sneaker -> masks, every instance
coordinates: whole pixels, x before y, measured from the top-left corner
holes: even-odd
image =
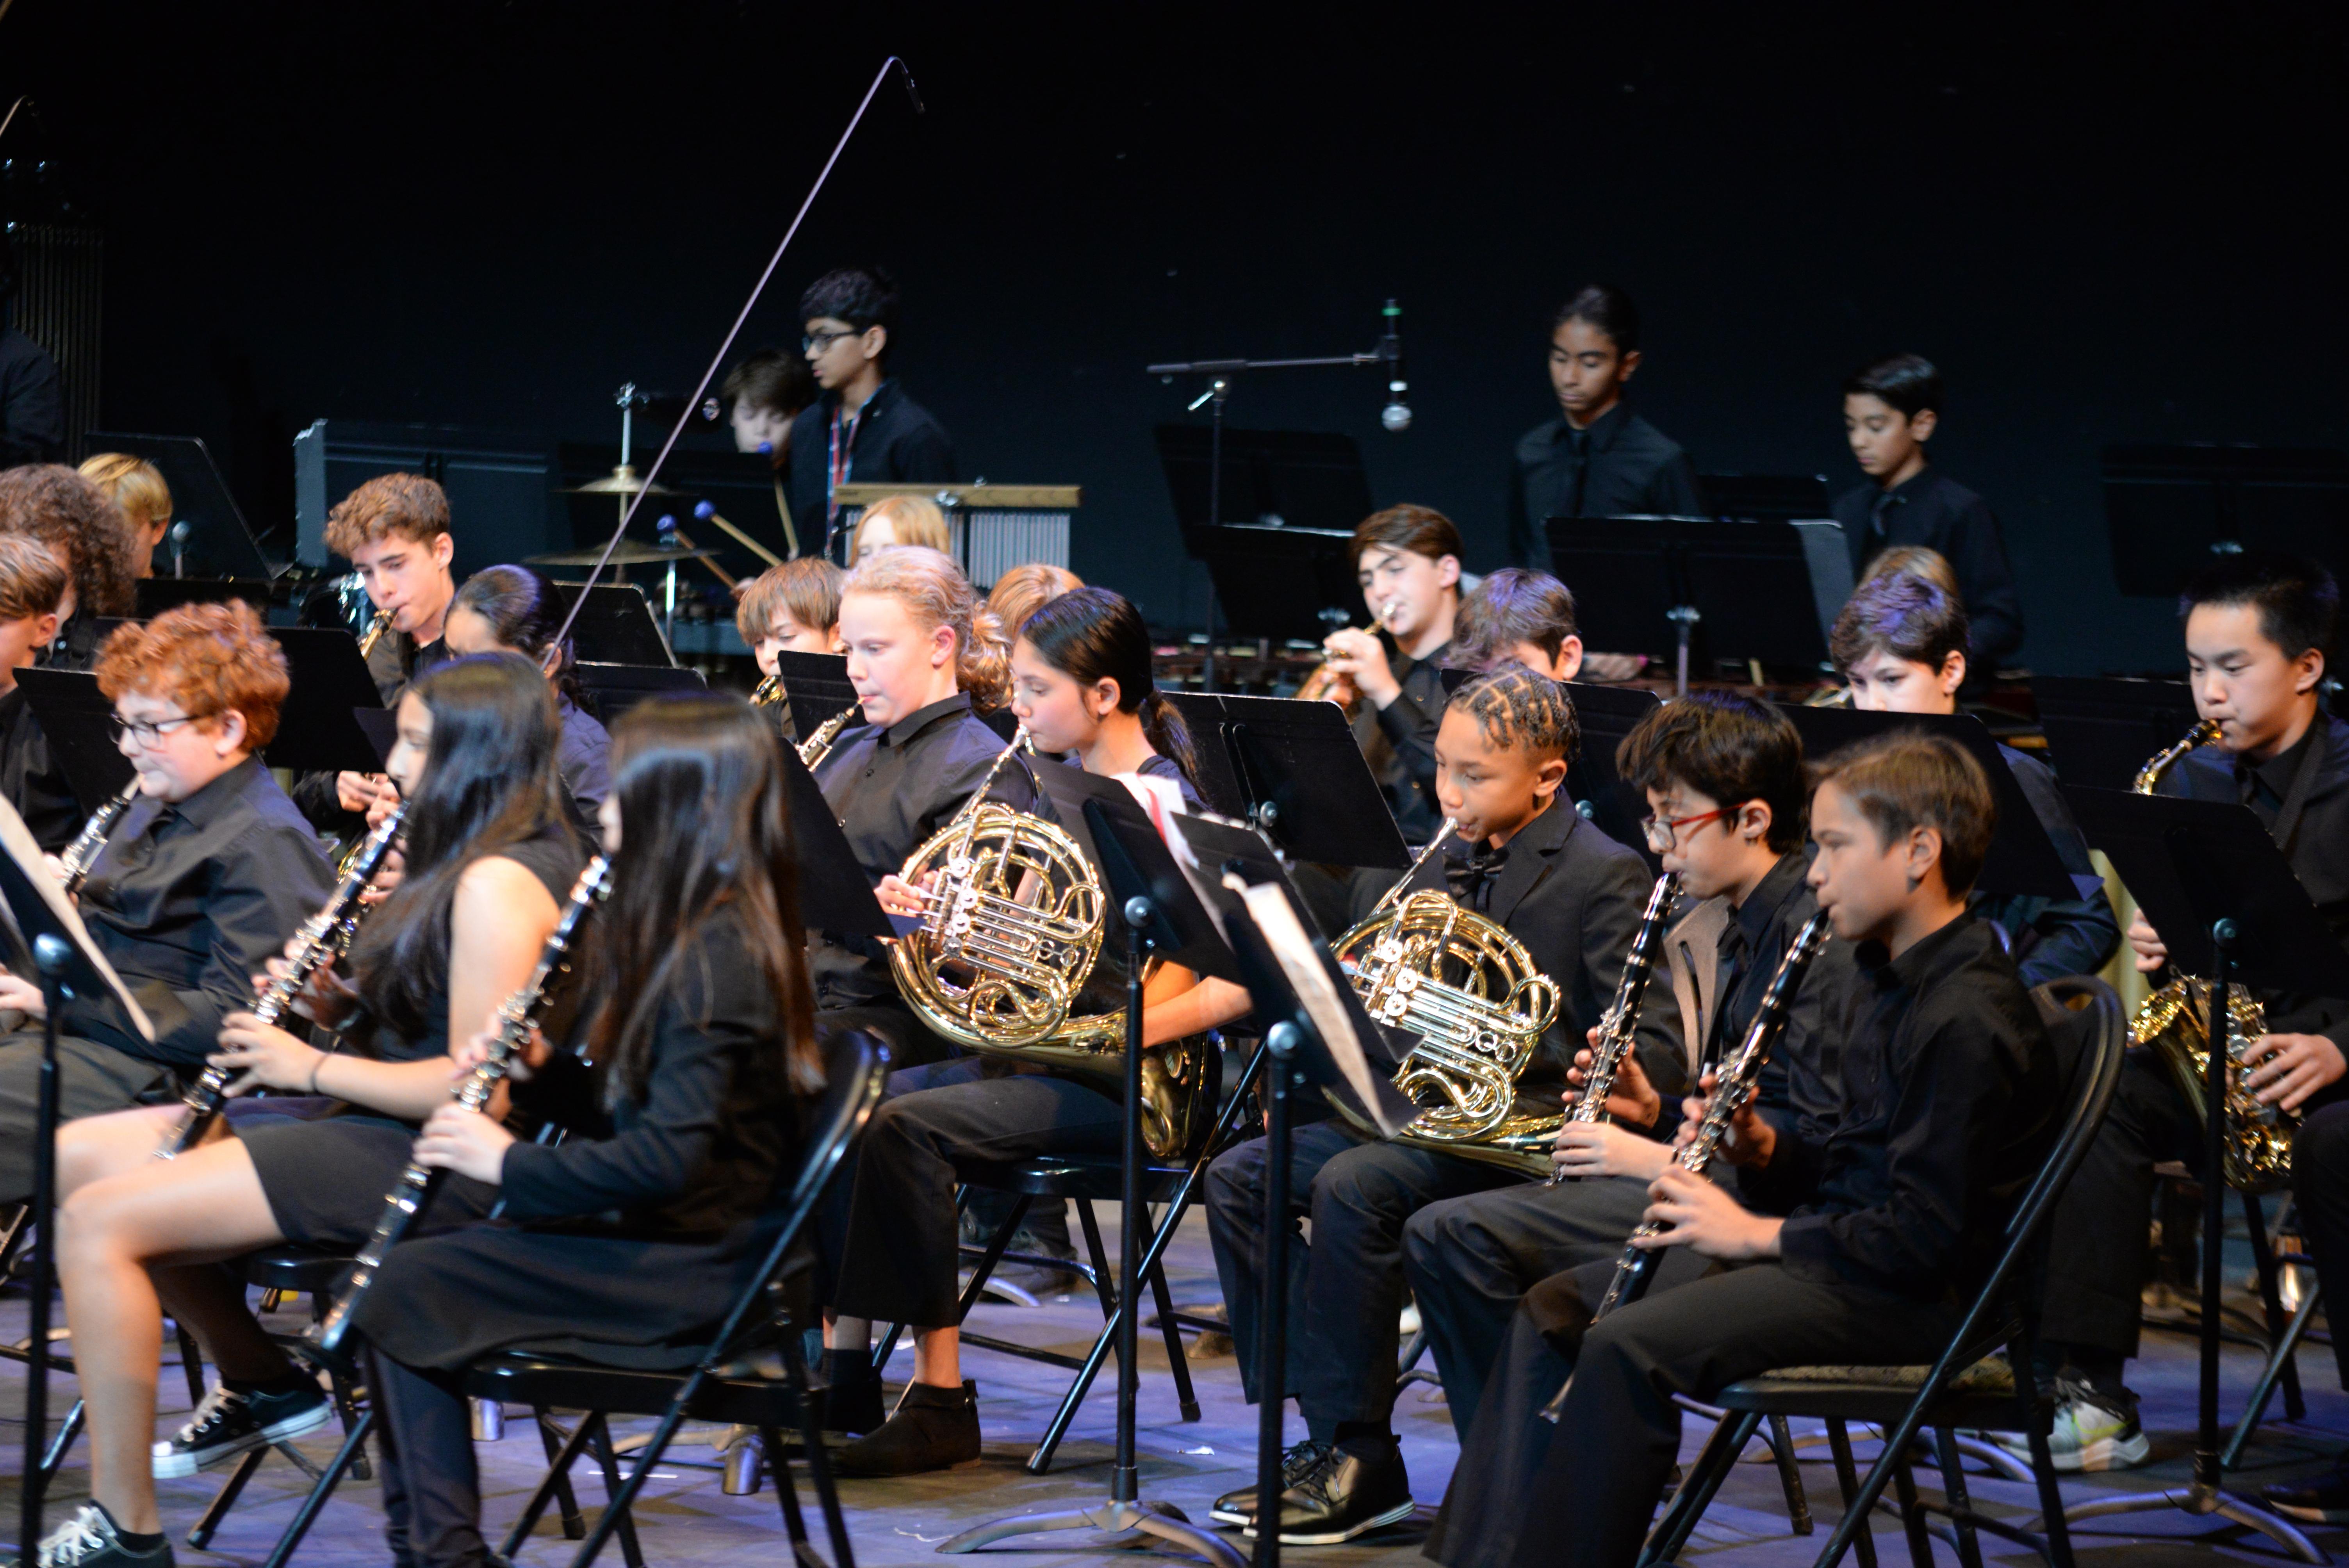
[[[298,1387],[281,1393],[236,1393],[217,1385],[208,1393],[189,1421],[171,1439],[152,1445],[152,1474],[159,1479],[182,1478],[219,1465],[252,1450],[302,1436],[327,1423],[333,1412],[326,1396],[317,1386],[305,1380]]]
[[[895,1476],[963,1468],[978,1464],[981,1456],[980,1426],[977,1416],[975,1383],[966,1379],[957,1390],[916,1383],[909,1386],[895,1413],[874,1430],[833,1452],[832,1466],[836,1474],[848,1477]]]
[[[37,1543],[37,1568],[171,1568],[173,1558],[168,1537],[160,1537],[153,1547],[137,1552],[124,1546],[118,1527],[103,1507],[93,1503],[81,1506],[66,1522]],[[24,1560],[18,1555],[4,1559],[5,1568],[22,1568]]]
[[[2091,1472],[2129,1469],[2145,1462],[2151,1448],[2142,1430],[2134,1398],[2125,1394],[2116,1397],[2068,1378],[2058,1378],[2054,1390],[2056,1404],[2049,1442],[2053,1467],[2059,1472]],[[2022,1433],[1996,1433],[1998,1445],[2028,1463],[2031,1457],[2027,1439]]]
[[[1281,1463],[1281,1479],[1284,1489],[1294,1485],[1321,1467],[1329,1459],[1330,1444],[1308,1439],[1285,1450]],[[1251,1486],[1225,1494],[1216,1500],[1209,1516],[1216,1522],[1237,1526],[1253,1526],[1257,1510],[1257,1488]]]
[[[2302,1522],[2335,1525],[2349,1523],[2349,1469],[2338,1468],[2299,1481],[2271,1484],[2261,1489],[2261,1497],[2267,1506],[2279,1513]]]
[[[1334,1545],[1412,1517],[1416,1508],[1399,1447],[1388,1442],[1363,1452],[1332,1447],[1321,1467],[1288,1486],[1280,1499],[1279,1540],[1283,1545]],[[1252,1525],[1245,1533],[1253,1536],[1257,1529]]]

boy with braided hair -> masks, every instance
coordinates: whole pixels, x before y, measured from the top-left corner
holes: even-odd
[[[1403,1283],[1402,1245],[1405,1222],[1423,1205],[1518,1181],[1506,1167],[1433,1149],[1372,1140],[1333,1119],[1304,1126],[1294,1135],[1289,1188],[1299,1217],[1311,1215],[1311,1247],[1291,1237],[1293,1319],[1286,1369],[1261,1367],[1256,1353],[1267,1144],[1259,1139],[1227,1151],[1210,1167],[1206,1180],[1209,1230],[1249,1398],[1297,1395],[1309,1435],[1288,1454],[1278,1525],[1286,1543],[1333,1543],[1408,1517],[1414,1504],[1392,1422]],[[1405,892],[1432,887],[1504,927],[1560,989],[1561,1008],[1516,1087],[1525,1111],[1554,1114],[1572,1055],[1611,997],[1651,884],[1641,859],[1580,817],[1560,789],[1580,740],[1573,704],[1560,684],[1514,663],[1465,682],[1449,700],[1433,741],[1437,804],[1456,827],[1455,841],[1418,870]],[[1642,1049],[1668,1094],[1684,1087],[1666,1009],[1653,1009]],[[1254,1524],[1258,1504],[1252,1488],[1218,1500],[1214,1517],[1226,1523]]]

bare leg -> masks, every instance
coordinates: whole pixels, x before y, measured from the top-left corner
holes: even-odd
[[[826,1349],[870,1351],[872,1328],[870,1320],[859,1317],[832,1316],[826,1318],[824,1336]]]
[[[135,1170],[146,1163],[165,1163],[155,1159],[156,1150],[186,1115],[183,1108],[174,1105],[139,1108],[72,1120],[59,1129],[57,1138],[57,1188],[59,1202],[93,1181]]]
[[[195,1335],[222,1378],[242,1382],[270,1383],[297,1373],[301,1369],[270,1336],[250,1310],[243,1281],[225,1264],[156,1266],[150,1271],[161,1304],[174,1320]]]
[[[243,1143],[232,1138],[216,1141],[170,1162],[157,1161],[86,1184],[61,1207],[58,1230],[58,1265],[90,1435],[91,1493],[125,1530],[150,1533],[160,1529],[150,1470],[162,1315],[150,1264],[182,1265],[230,1257],[284,1241]]]
[[[962,1385],[958,1357],[959,1336],[958,1327],[916,1330],[915,1382],[959,1391]]]

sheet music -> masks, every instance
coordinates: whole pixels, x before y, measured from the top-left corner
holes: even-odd
[[[1248,885],[1237,876],[1226,876],[1225,884],[1243,899],[1250,915],[1359,1104],[1373,1118],[1384,1136],[1394,1137],[1409,1123],[1393,1121],[1385,1110],[1369,1059],[1348,1011],[1331,982],[1320,949],[1299,923],[1283,891],[1277,884]]]
[[[92,941],[74,905],[14,806],[0,797],[0,848],[14,861],[29,885],[40,894],[54,919],[66,929],[79,950],[92,961],[112,996],[142,1040],[154,1041],[154,1026]],[[17,923],[13,909],[0,899],[0,914],[19,949],[29,955],[32,945]],[[37,985],[37,974],[20,976]]]

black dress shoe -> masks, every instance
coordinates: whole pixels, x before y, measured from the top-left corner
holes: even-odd
[[[2349,1522],[2349,1470],[2337,1469],[2295,1482],[2274,1483],[2262,1488],[2261,1495],[2265,1504],[2275,1511],[2304,1522],[2338,1525]]]
[[[1283,1488],[1292,1486],[1321,1467],[1330,1453],[1330,1444],[1308,1439],[1285,1450],[1280,1467]],[[1212,1507],[1210,1516],[1216,1522],[1237,1526],[1253,1526],[1257,1504],[1257,1488],[1253,1485],[1218,1496]]]
[[[1409,1518],[1416,1509],[1399,1448],[1382,1443],[1364,1454],[1333,1447],[1319,1468],[1290,1485],[1280,1499],[1279,1540],[1284,1545],[1333,1545]]]
[[[826,1382],[823,1430],[855,1435],[872,1432],[882,1425],[885,1418],[882,1380],[867,1352],[827,1350],[823,1372]]]
[[[966,1379],[957,1390],[916,1383],[909,1386],[897,1411],[870,1433],[834,1451],[831,1466],[839,1476],[857,1477],[907,1475],[975,1465],[980,1460],[981,1442],[974,1382]]]

